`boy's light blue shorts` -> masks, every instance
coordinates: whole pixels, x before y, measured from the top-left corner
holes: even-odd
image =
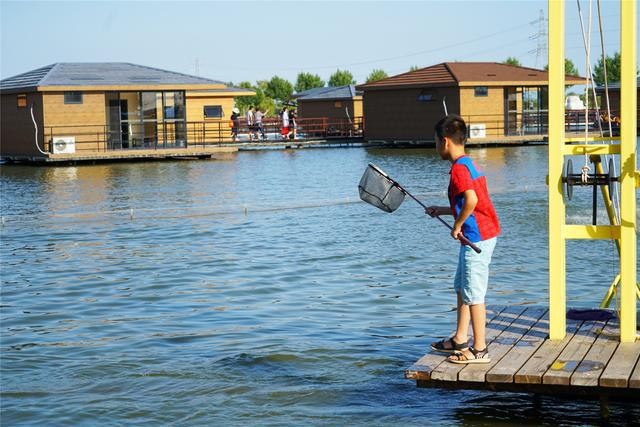
[[[496,237],[475,243],[481,250],[480,254],[476,253],[473,249],[466,245],[460,245],[458,265],[454,281],[454,289],[460,294],[464,304],[471,305],[480,304],[484,303],[488,285],[489,266],[495,246],[497,241]]]

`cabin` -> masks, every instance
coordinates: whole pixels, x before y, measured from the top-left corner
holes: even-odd
[[[294,94],[293,97],[297,101],[298,107],[298,116],[302,118],[316,118],[320,117],[352,119],[356,117],[362,117],[362,92],[356,90],[355,85],[343,85],[345,86],[315,88]]]
[[[234,97],[255,95],[253,91],[231,87],[220,81],[128,63],[56,63],[0,81],[1,104],[0,123],[0,158],[11,161],[23,159],[51,160],[62,157],[66,159],[107,156],[111,158],[138,157],[143,149],[161,153],[163,149],[181,152],[191,147],[231,138],[229,120],[234,103]]]
[[[608,83],[609,99],[609,104],[613,121],[615,123],[616,118],[621,119],[620,114],[620,83],[618,82]],[[596,95],[600,98],[599,103],[601,114],[606,115],[606,93],[604,84],[596,87]],[[637,95],[636,112],[637,110],[636,121],[636,125],[637,129],[640,129],[640,77],[637,80],[637,87],[636,91]],[[619,125],[618,121],[617,125]]]
[[[456,113],[464,117],[469,129],[469,138],[477,140],[492,140],[529,135],[541,135],[547,132],[548,73],[543,70],[492,62],[445,62],[355,87],[363,93],[363,114],[365,118],[364,140],[369,141],[420,143],[433,143],[433,126],[446,114]],[[581,84],[581,77],[566,75],[566,84]]]

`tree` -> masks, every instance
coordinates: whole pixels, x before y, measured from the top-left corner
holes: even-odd
[[[252,86],[250,82],[246,81],[238,84],[237,86],[243,88],[251,90],[256,91],[256,96],[247,96],[235,97],[234,101],[236,106],[242,111],[240,112],[245,112],[251,105],[255,105],[265,96],[260,89],[259,93],[254,86]]]
[[[608,83],[620,81],[620,71],[621,57],[619,52],[616,52],[613,57],[606,56],[606,65],[607,79]],[[605,80],[604,69],[604,65],[601,57],[598,62],[594,68],[593,75],[593,79],[595,83],[599,85],[603,85]]]
[[[369,75],[366,80],[366,83],[370,83],[384,79],[388,77],[387,73],[381,69],[374,69]]]
[[[416,65],[412,65],[409,70],[409,72],[412,72],[421,69]]]
[[[509,57],[502,63],[505,64],[515,66],[522,66],[522,65],[517,58],[513,57]]]
[[[565,58],[565,74],[568,75],[575,76],[579,76],[579,73],[577,68],[574,64],[571,59]],[[549,67],[548,64],[544,66],[544,70],[547,71]]]
[[[300,72],[297,77],[295,87],[295,91],[299,93],[310,89],[324,87],[325,83],[318,75],[304,72]]]
[[[565,58],[565,74],[573,76],[579,76],[579,73],[577,68],[571,59]]]
[[[242,113],[246,112],[250,106],[263,109],[265,112],[270,113],[275,111],[275,105],[273,99],[272,99],[265,95],[265,91],[267,83],[268,82],[260,81],[255,86],[250,83],[245,81],[238,84],[239,87],[255,91],[257,93],[253,96],[244,96],[235,98],[235,105],[240,109]]]
[[[351,84],[355,84],[356,82],[353,76],[350,72],[346,70],[343,71],[339,69],[331,75],[328,84],[329,87],[334,87],[347,85]]]
[[[290,100],[293,93],[293,85],[288,81],[276,75],[274,76],[267,82],[265,90],[265,95],[273,99],[278,101],[285,102]]]

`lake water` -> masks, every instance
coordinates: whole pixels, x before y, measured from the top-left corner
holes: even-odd
[[[428,343],[453,331],[455,320],[452,281],[458,247],[442,224],[425,216],[419,205],[409,199],[392,215],[358,201],[357,184],[368,162],[376,163],[427,204],[444,204],[449,165],[429,149],[370,149],[354,148],[241,152],[227,160],[134,163],[65,167],[2,166],[1,291],[1,425],[389,425],[590,424],[600,422],[598,402],[544,397],[537,406],[530,395],[422,389],[403,377],[403,371],[427,351]],[[545,146],[472,149],[471,154],[484,171],[504,230],[494,254],[488,304],[547,304],[547,155]],[[617,270],[617,252],[610,241],[573,241],[568,244],[567,290],[569,306],[597,307]],[[571,222],[590,222],[590,191],[577,188],[567,212]],[[635,423],[640,417],[639,403],[611,404],[612,423]],[[607,222],[603,211],[598,221]]]

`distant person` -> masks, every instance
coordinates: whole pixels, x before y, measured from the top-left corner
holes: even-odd
[[[264,109],[262,108],[257,108],[255,112],[255,121],[256,139],[258,139],[258,132],[264,141],[266,138],[264,130],[263,121],[264,115],[265,117]]]
[[[251,140],[253,139],[254,125],[254,119],[255,121],[254,112],[254,108],[253,106],[249,106],[249,107],[245,114],[247,127],[249,136],[250,141]]]
[[[240,112],[238,108],[232,108],[232,113],[230,117],[231,123],[231,131],[232,141],[236,141],[238,137],[239,123],[239,114]]]
[[[295,110],[293,110],[293,109],[289,111],[289,128],[288,137],[295,140],[296,138],[297,125],[296,118],[297,116]]]
[[[281,133],[282,137],[283,140],[288,138],[289,132],[289,123],[290,125],[289,118],[288,107],[285,106],[282,111],[281,115],[282,125]]]
[[[463,119],[456,115],[448,115],[437,123],[435,127],[436,150],[443,160],[448,160],[452,163],[448,190],[449,206],[428,206],[424,212],[431,216],[453,215],[455,221],[450,235],[457,240],[461,234],[481,249],[481,253],[475,253],[469,245],[461,244],[458,257],[458,265],[454,280],[454,288],[457,294],[457,326],[455,334],[450,338],[432,343],[431,348],[435,351],[452,354],[447,358],[448,362],[463,364],[490,362],[485,333],[486,314],[485,297],[488,286],[489,265],[500,229],[498,218],[488,193],[485,177],[465,151],[467,128]],[[468,333],[470,320],[473,328],[473,346],[468,345]]]

